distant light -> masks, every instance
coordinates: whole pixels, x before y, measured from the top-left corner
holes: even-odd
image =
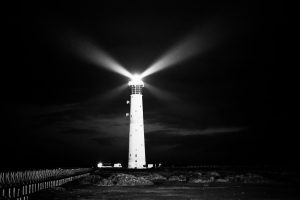
[[[116,168],[122,168],[122,164],[120,163],[115,163],[113,167]]]
[[[155,166],[153,164],[149,164],[148,163],[147,168],[153,168]]]
[[[140,85],[144,86],[144,83],[143,83],[141,75],[137,74],[134,74],[133,76],[132,74],[131,81],[129,81],[128,85]]]
[[[98,168],[101,168],[103,165],[102,161],[101,163],[100,161],[97,165]]]

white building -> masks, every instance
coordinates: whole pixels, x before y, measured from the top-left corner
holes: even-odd
[[[97,165],[98,168],[122,168],[122,164],[120,163],[107,163],[99,162]]]
[[[116,168],[122,168],[122,164],[120,163],[114,163],[113,167]]]
[[[130,108],[130,115],[129,138],[129,147],[128,164],[128,168],[135,169],[141,169],[146,167],[145,149],[144,134],[143,108],[142,95],[142,89],[144,86],[144,84],[137,75],[135,75],[128,85],[129,85],[131,89]]]

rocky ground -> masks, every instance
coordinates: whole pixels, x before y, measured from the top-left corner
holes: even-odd
[[[99,186],[134,186],[143,185],[164,184],[168,183],[195,184],[230,183],[246,183],[259,184],[271,182],[269,179],[260,175],[252,173],[237,174],[225,173],[222,174],[218,172],[214,171],[183,171],[185,170],[177,171],[152,171],[154,172],[127,171],[126,173],[106,170],[106,171],[97,170],[90,176],[80,180],[79,184],[91,184]]]
[[[54,189],[37,193],[32,196],[31,199],[125,199],[217,199],[300,199],[298,193],[299,185],[294,183],[287,182],[260,174],[251,172],[243,172],[200,170],[172,170],[168,169],[160,170],[107,170],[97,170],[89,176],[84,178]]]

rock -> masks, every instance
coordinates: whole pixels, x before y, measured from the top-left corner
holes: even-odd
[[[106,178],[104,178],[98,175],[93,175],[86,177],[81,180],[80,179],[80,184],[93,184],[99,186],[127,186],[146,185],[151,185],[154,183],[153,182],[143,177],[138,177],[128,174],[116,173]],[[157,177],[159,176],[154,176]]]
[[[188,182],[189,183],[209,183],[214,181],[214,178],[212,177],[203,177],[199,178],[198,176],[198,178],[194,177],[191,177]]]
[[[216,178],[216,182],[222,183],[226,183],[229,182],[229,179],[218,178],[217,180]]]
[[[113,186],[114,185],[112,181],[108,179],[103,178],[97,185],[98,186]]]
[[[218,172],[212,171],[213,172],[209,172],[208,175],[211,176],[216,177],[220,177],[220,174]]]
[[[200,172],[196,172],[195,175],[198,175],[196,176],[201,177],[202,175],[202,173]]]
[[[155,173],[151,174],[142,176],[144,178],[151,181],[162,181],[167,180],[167,178],[157,173]]]
[[[137,177],[133,175],[127,174],[118,173],[113,175],[108,178],[108,183],[111,184],[118,186],[128,186],[145,185],[152,185],[153,183],[152,181],[148,180],[143,177]]]
[[[268,181],[266,180],[261,176],[256,174],[248,173],[246,174],[233,175],[225,177],[225,179],[227,179],[232,182],[245,183],[264,183]]]
[[[187,179],[186,176],[182,175],[176,176],[172,175],[174,176],[170,176],[168,179],[168,181],[175,181],[182,182],[186,182]]]
[[[248,175],[247,173],[243,180],[244,183],[261,183],[266,182],[262,176],[255,174],[248,173]]]

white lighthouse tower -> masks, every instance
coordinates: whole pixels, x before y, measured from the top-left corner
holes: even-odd
[[[129,138],[129,145],[128,164],[128,168],[135,169],[140,169],[145,168],[146,164],[145,151],[144,128],[143,114],[142,91],[143,86],[144,88],[144,83],[138,75],[134,75],[131,81],[129,81],[128,85],[129,85],[131,89],[130,108],[130,115]]]

